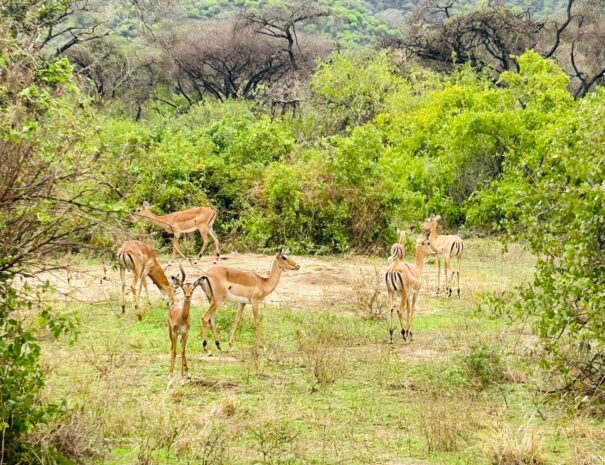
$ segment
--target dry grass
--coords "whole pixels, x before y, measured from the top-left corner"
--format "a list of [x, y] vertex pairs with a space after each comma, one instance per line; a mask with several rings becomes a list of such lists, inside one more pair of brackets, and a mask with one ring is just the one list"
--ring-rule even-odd
[[360, 269], [358, 274], [353, 279], [351, 285], [351, 292], [349, 298], [349, 302], [360, 317], [366, 319], [384, 319], [387, 308], [387, 298], [385, 294], [384, 273], [376, 267], [373, 271], [363, 270]]
[[495, 430], [492, 435], [485, 443], [485, 455], [491, 465], [541, 465], [546, 464], [542, 442], [540, 439], [540, 433], [530, 426], [524, 426], [517, 428], [504, 424], [501, 427]]
[[426, 451], [430, 454], [441, 452], [453, 452], [459, 450], [465, 440], [466, 434], [472, 427], [468, 420], [472, 417], [472, 406], [470, 400], [462, 396], [446, 397], [442, 393], [434, 392], [427, 398], [421, 398], [421, 407], [418, 407], [419, 429], [424, 439]]

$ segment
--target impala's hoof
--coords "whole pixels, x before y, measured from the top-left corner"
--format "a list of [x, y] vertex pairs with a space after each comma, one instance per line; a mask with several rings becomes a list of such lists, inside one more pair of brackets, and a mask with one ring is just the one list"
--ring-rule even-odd
[[407, 336], [405, 335], [407, 334], [405, 329], [402, 329], [401, 332], [403, 340], [405, 341]]
[[215, 341], [216, 346], [219, 351], [222, 351], [220, 344], [220, 341]]

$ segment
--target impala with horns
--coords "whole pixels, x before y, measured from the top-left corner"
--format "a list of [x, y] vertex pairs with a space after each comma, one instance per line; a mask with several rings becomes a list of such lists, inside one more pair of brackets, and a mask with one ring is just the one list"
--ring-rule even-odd
[[133, 273], [133, 280], [131, 284], [131, 288], [135, 301], [135, 310], [140, 321], [143, 317], [143, 313], [140, 306], [140, 296], [142, 287], [144, 287], [149, 300], [146, 278], [149, 277], [162, 293], [168, 297], [170, 304], [174, 302], [174, 291], [157, 260], [156, 254], [152, 248], [142, 242], [135, 240], [130, 240], [123, 243], [118, 250], [118, 256], [121, 284], [121, 297], [120, 302], [123, 314], [125, 311], [125, 292], [126, 282], [125, 273], [127, 269]]
[[[444, 261], [445, 281], [446, 292], [450, 298], [452, 292], [452, 283], [455, 274], [457, 279], [457, 295], [460, 300], [460, 270], [464, 247], [464, 241], [457, 235], [439, 235], [437, 231], [438, 220], [442, 219], [440, 215], [436, 216], [432, 215], [431, 217], [425, 220], [422, 226], [425, 233], [427, 234], [431, 241], [432, 254], [437, 256], [437, 293], [439, 293], [440, 286], [441, 266], [441, 258], [443, 257]], [[457, 259], [456, 269], [453, 266], [452, 261], [453, 257]]]
[[155, 215], [151, 210], [148, 202], [144, 202], [141, 208], [134, 213], [134, 217], [141, 217], [149, 219], [155, 225], [172, 235], [173, 235], [173, 249], [171, 259], [172, 262], [177, 252], [182, 258], [188, 259], [179, 249], [178, 244], [181, 235], [187, 233], [199, 231], [202, 237], [203, 243], [197, 258], [202, 256], [207, 247], [209, 241], [208, 236], [212, 237], [215, 246], [216, 260], [220, 258], [220, 245], [217, 237], [213, 230], [213, 225], [217, 215], [216, 211], [209, 207], [198, 207], [172, 213], [165, 215]]
[[205, 353], [211, 354], [207, 341], [208, 327], [211, 326], [212, 331], [216, 346], [221, 350], [218, 332], [216, 327], [215, 316], [218, 309], [224, 302], [238, 303], [238, 308], [228, 344], [233, 345], [239, 324], [242, 318], [244, 307], [248, 304], [252, 305], [253, 314], [256, 330], [257, 345], [262, 348], [264, 345], [262, 336], [259, 309], [259, 304], [271, 293], [276, 289], [284, 270], [297, 270], [301, 267], [290, 257], [287, 249], [277, 253], [268, 277], [264, 277], [254, 272], [243, 271], [235, 268], [219, 266], [212, 268], [202, 275], [200, 284], [208, 299], [210, 304], [208, 311], [203, 316], [201, 321], [202, 343]]
[[[386, 286], [389, 298], [390, 316], [389, 330], [390, 342], [393, 343], [393, 315], [395, 308], [395, 301], [398, 296], [400, 300], [397, 310], [399, 320], [403, 339], [413, 341], [413, 327], [417, 297], [422, 286], [422, 282], [421, 278], [424, 265], [424, 258], [430, 251], [431, 242], [428, 237], [420, 236], [417, 241], [416, 246], [416, 257], [415, 264], [412, 264], [400, 261], [399, 253], [392, 255], [393, 263], [385, 275]], [[404, 308], [406, 311], [406, 322], [404, 326], [403, 316]]]
[[191, 324], [190, 309], [192, 296], [196, 287], [200, 285], [203, 278], [200, 278], [192, 283], [186, 281], [186, 275], [181, 263], [180, 265], [181, 277], [171, 276], [172, 283], [175, 289], [179, 288], [183, 291], [184, 297], [183, 303], [173, 303], [169, 308], [167, 320], [171, 345], [171, 360], [170, 364], [169, 375], [173, 375], [176, 357], [177, 343], [180, 335], [181, 353], [181, 376], [188, 376], [188, 367], [186, 357], [186, 347], [188, 335]]

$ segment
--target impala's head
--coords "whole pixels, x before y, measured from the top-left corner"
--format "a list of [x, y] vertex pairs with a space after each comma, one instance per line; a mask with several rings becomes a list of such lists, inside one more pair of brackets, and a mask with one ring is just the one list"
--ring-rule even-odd
[[175, 289], [181, 288], [183, 291], [185, 300], [190, 300], [195, 289], [199, 284], [199, 279], [193, 283], [185, 282], [186, 278], [185, 272], [181, 264], [178, 266], [180, 267], [181, 275], [180, 277], [175, 276], [171, 276], [172, 284]]
[[398, 229], [397, 232], [399, 236], [398, 243], [401, 244], [405, 244], [407, 233], [406, 231], [402, 229]]
[[151, 212], [149, 202], [145, 201], [143, 203], [133, 214], [134, 219], [136, 220], [140, 218], [140, 216], [143, 216]]
[[289, 257], [289, 249], [283, 249], [276, 254], [276, 260], [279, 267], [283, 270], [299, 270], [301, 266], [294, 261], [294, 260]]
[[440, 215], [434, 216], [436, 215], [430, 215], [432, 216], [428, 218], [423, 222], [422, 227], [425, 232], [429, 232], [433, 229], [437, 227], [437, 224], [441, 217]]

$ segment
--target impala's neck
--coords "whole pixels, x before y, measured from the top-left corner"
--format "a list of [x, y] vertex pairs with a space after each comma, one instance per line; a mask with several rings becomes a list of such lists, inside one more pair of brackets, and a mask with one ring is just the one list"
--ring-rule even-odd
[[400, 244], [405, 245], [406, 236], [406, 232], [404, 231], [400, 231], [399, 242]]
[[426, 253], [423, 245], [418, 244], [416, 248], [416, 266], [420, 272], [421, 274], [424, 266], [424, 260]]
[[429, 229], [429, 236], [428, 236], [431, 241], [430, 248], [434, 253], [439, 254], [439, 250], [436, 246], [436, 242], [438, 238], [437, 230], [437, 226], [436, 223], [432, 223]]
[[189, 317], [190, 312], [191, 300], [191, 296], [189, 297], [185, 297], [183, 304], [183, 310], [181, 316], [181, 320], [183, 321], [187, 321]]
[[264, 289], [266, 295], [272, 292], [277, 286], [281, 277], [282, 269], [279, 265], [276, 258], [272, 266], [271, 271], [268, 277], [264, 278]]
[[173, 303], [174, 299], [174, 291], [160, 265], [156, 261], [148, 274], [149, 277], [152, 281], [158, 288], [162, 292], [168, 297], [171, 304]]
[[164, 220], [163, 216], [156, 215], [148, 208], [140, 211], [138, 215], [148, 219], [153, 223], [159, 227], [169, 232], [172, 232], [172, 228], [170, 224]]

